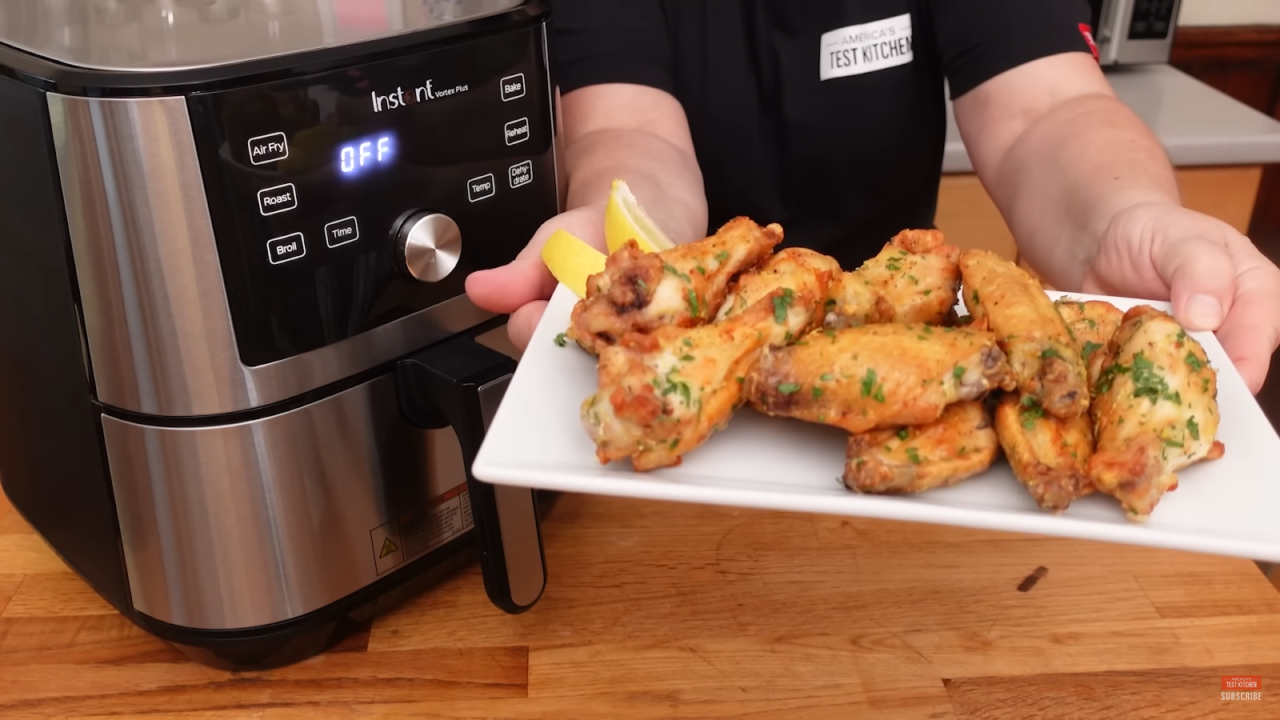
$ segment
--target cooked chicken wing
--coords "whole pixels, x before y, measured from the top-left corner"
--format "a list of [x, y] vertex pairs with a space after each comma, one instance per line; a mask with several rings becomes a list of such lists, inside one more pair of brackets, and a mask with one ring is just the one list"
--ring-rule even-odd
[[953, 485], [990, 467], [998, 454], [999, 444], [983, 401], [961, 401], [949, 405], [938, 420], [922, 425], [882, 429], [851, 435], [848, 445], [848, 460], [842, 480], [849, 489], [864, 493], [913, 493]]
[[656, 253], [645, 253], [632, 241], [609, 256], [604, 271], [587, 278], [587, 296], [576, 304], [571, 314], [571, 326], [566, 335], [588, 351], [598, 355], [603, 348], [614, 344], [627, 332], [650, 332], [660, 327], [694, 327], [708, 323], [723, 302], [731, 282], [736, 275], [760, 264], [783, 238], [782, 228], [775, 223], [763, 228], [747, 218], [739, 217], [729, 221], [710, 237]]
[[768, 415], [793, 418], [840, 427], [855, 434], [878, 428], [925, 424], [937, 420], [950, 403], [980, 398], [996, 386], [1012, 386], [1011, 371], [992, 333], [972, 330], [892, 323], [812, 332], [794, 345], [764, 352], [746, 379], [746, 396], [755, 408]]
[[1092, 407], [1097, 447], [1087, 469], [1096, 488], [1118, 499], [1132, 521], [1145, 522], [1165, 492], [1176, 488], [1178, 471], [1198, 461], [1222, 457], [1224, 446], [1215, 439], [1219, 422], [1216, 371], [1211, 367], [1201, 345], [1167, 313], [1145, 305], [1128, 309], [1116, 334], [1103, 350], [1103, 366]]
[[604, 348], [598, 360], [598, 392], [582, 404], [582, 423], [597, 446], [597, 456], [602, 464], [630, 457], [634, 470], [643, 471], [680, 464], [682, 455], [703, 444], [713, 433], [723, 429], [742, 400], [744, 377], [764, 348], [789, 342], [817, 324], [831, 273], [796, 262], [806, 253], [792, 253], [775, 261], [766, 276], [775, 283], [772, 291], [764, 294], [765, 282], [752, 282], [739, 289], [759, 295], [753, 303], [721, 320], [696, 328], [663, 327], [649, 334], [628, 333], [619, 344]]
[[877, 256], [867, 261], [855, 271], [843, 275], [833, 288], [831, 303], [825, 319], [826, 326], [833, 329], [872, 323], [898, 322], [903, 323], [949, 324], [954, 318], [954, 308], [960, 283], [958, 264], [960, 249], [946, 245], [944, 235], [938, 230], [904, 230], [885, 245]]
[[[728, 295], [716, 314], [716, 320], [722, 320], [740, 313], [780, 288], [817, 297], [826, 297], [833, 279], [842, 272], [836, 259], [812, 250], [801, 248], [788, 248], [773, 254], [757, 268], [742, 274], [733, 284]], [[779, 316], [789, 307], [790, 295], [785, 294], [777, 300]], [[793, 312], [803, 312], [807, 318], [813, 316], [807, 308], [789, 308]]]
[[1120, 325], [1124, 313], [1120, 309], [1108, 302], [1100, 300], [1079, 301], [1063, 297], [1054, 302], [1055, 307], [1066, 323], [1081, 353], [1089, 375], [1089, 384], [1091, 388], [1096, 384], [1101, 367], [1090, 363], [1098, 350], [1106, 346]]
[[1016, 478], [1025, 486], [1040, 508], [1053, 511], [1063, 511], [1076, 499], [1090, 494], [1094, 489], [1086, 471], [1093, 449], [1093, 426], [1088, 412], [1065, 421], [1045, 414], [1034, 397], [1008, 392], [1000, 398], [995, 411], [995, 430], [1002, 448]]
[[1022, 394], [1034, 397], [1046, 413], [1062, 419], [1074, 418], [1087, 410], [1090, 397], [1085, 367], [1065, 322], [1037, 280], [1017, 265], [990, 251], [974, 249], [963, 252], [959, 262], [964, 287], [963, 302], [976, 323], [985, 323], [999, 339]]

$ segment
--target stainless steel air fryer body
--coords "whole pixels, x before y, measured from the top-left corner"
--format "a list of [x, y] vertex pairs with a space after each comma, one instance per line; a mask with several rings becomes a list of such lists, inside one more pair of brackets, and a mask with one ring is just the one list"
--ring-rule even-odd
[[500, 320], [472, 305], [462, 291], [467, 273], [507, 262], [558, 207], [551, 84], [546, 53], [545, 7], [521, 0], [346, 2], [342, 0], [20, 0], [0, 6], [0, 254], [0, 334], [0, 426], [22, 429], [0, 434], [0, 481], [15, 506], [85, 580], [139, 625], [200, 655], [237, 665], [283, 663], [324, 645], [337, 627], [476, 545], [494, 604], [516, 613], [536, 603], [546, 580], [532, 492], [489, 486], [470, 478], [471, 462], [514, 363], [473, 340]]

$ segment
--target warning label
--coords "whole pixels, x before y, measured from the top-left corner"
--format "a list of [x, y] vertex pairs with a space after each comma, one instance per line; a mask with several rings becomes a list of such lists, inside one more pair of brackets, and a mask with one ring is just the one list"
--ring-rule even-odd
[[377, 574], [381, 575], [404, 563], [411, 561], [441, 546], [469, 530], [473, 527], [469, 497], [466, 485], [462, 484], [433, 499], [432, 507], [425, 511], [406, 513], [370, 531], [374, 561]]

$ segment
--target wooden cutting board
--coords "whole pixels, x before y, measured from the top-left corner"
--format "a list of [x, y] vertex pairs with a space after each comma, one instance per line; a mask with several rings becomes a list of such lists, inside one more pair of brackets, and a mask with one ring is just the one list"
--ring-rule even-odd
[[[229, 673], [201, 666], [131, 625], [87, 589], [0, 498], [0, 718], [307, 718], [627, 719], [690, 718], [1280, 718], [1280, 594], [1249, 561], [1048, 538], [908, 524], [584, 496], [564, 496], [543, 528], [551, 582], [541, 602], [526, 615], [506, 616], [487, 603], [477, 569], [470, 568], [377, 620], [333, 651], [295, 666], [269, 672]], [[1261, 701], [1223, 701], [1222, 675], [1261, 676]]]

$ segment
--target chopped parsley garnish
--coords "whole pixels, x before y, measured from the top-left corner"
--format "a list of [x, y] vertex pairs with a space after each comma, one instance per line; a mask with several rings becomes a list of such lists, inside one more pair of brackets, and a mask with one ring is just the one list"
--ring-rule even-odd
[[823, 392], [821, 388], [817, 386], [813, 386], [811, 392], [813, 399], [817, 400], [822, 396]]
[[1042, 351], [1041, 356], [1041, 360], [1046, 360], [1050, 358], [1055, 358], [1062, 359], [1061, 356], [1055, 348], [1049, 347]]
[[689, 288], [687, 292], [688, 301], [690, 308], [692, 318], [698, 318], [700, 315], [700, 307], [699, 300], [693, 288]]
[[684, 361], [694, 361], [695, 357], [687, 353], [681, 356], [680, 356], [679, 360]]
[[782, 295], [773, 297], [774, 320], [779, 324], [785, 323], [787, 317], [787, 313], [794, 300], [794, 293], [792, 289], [784, 287]]
[[1199, 427], [1193, 415], [1187, 419], [1186, 426], [1190, 435], [1194, 441], [1200, 441], [1200, 434]]
[[921, 464], [921, 459], [918, 454], [917, 449], [913, 447], [908, 447], [905, 452], [910, 462], [914, 464]]
[[909, 436], [909, 430], [905, 427], [899, 429], [897, 433], [897, 437], [901, 440], [906, 440]]
[[962, 378], [966, 371], [965, 367], [961, 365], [956, 365], [953, 370], [953, 375], [954, 379], [959, 380]]
[[1020, 404], [1021, 408], [1020, 413], [1022, 427], [1028, 430], [1033, 430], [1035, 425], [1035, 421], [1043, 416], [1044, 412], [1038, 400], [1031, 396], [1024, 396], [1021, 400]]
[[871, 395], [876, 385], [876, 371], [872, 368], [868, 368], [861, 383], [861, 393], [862, 397], [867, 397]]
[[820, 380], [824, 382], [830, 382], [834, 380], [834, 376], [829, 373], [825, 373], [820, 376]]
[[670, 264], [664, 263], [663, 266], [664, 271], [672, 274], [682, 279], [687, 282], [691, 282], [691, 278]]
[[1086, 341], [1083, 348], [1083, 356], [1086, 361], [1090, 359], [1093, 353], [1102, 348], [1102, 344], [1090, 341]]
[[718, 262], [723, 263], [729, 259], [729, 253], [726, 251], [721, 251], [715, 255], [715, 258]]
[[778, 392], [784, 395], [789, 395], [799, 390], [800, 385], [795, 383], [785, 383], [777, 385]]
[[1185, 357], [1185, 362], [1193, 371], [1198, 372], [1205, 366], [1192, 351], [1188, 350], [1188, 351]]
[[565, 333], [560, 333], [554, 337], [554, 341], [557, 346], [564, 347], [566, 344], [567, 339]]

